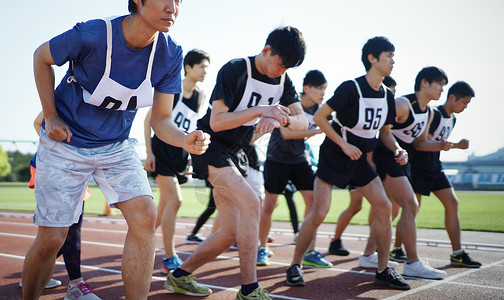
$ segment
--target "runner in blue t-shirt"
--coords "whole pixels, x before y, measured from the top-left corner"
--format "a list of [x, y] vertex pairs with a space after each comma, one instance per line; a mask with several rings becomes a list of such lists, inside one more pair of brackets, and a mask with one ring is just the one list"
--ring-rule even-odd
[[[23, 298], [34, 299], [39, 297], [54, 268], [56, 255], [64, 241], [70, 225], [78, 221], [82, 207], [82, 200], [89, 178], [93, 177], [104, 194], [110, 206], [119, 208], [128, 223], [128, 232], [124, 247], [122, 270], [126, 299], [147, 299], [152, 277], [155, 241], [154, 230], [156, 210], [147, 176], [137, 153], [134, 148], [135, 140], [127, 138], [138, 107], [153, 105], [153, 127], [157, 135], [163, 140], [197, 154], [203, 153], [207, 147], [209, 137], [199, 130], [188, 135], [177, 129], [171, 118], [173, 94], [180, 93], [181, 79], [180, 73], [182, 54], [181, 48], [167, 34], [178, 15], [180, 2], [130, 1], [128, 7], [131, 14], [110, 20], [93, 20], [83, 23], [41, 45], [34, 54], [34, 67], [35, 79], [45, 117], [38, 150], [35, 191], [37, 206], [33, 220], [39, 227], [36, 239], [26, 255], [23, 271]], [[60, 66], [69, 61], [69, 71], [54, 91], [53, 65]]]

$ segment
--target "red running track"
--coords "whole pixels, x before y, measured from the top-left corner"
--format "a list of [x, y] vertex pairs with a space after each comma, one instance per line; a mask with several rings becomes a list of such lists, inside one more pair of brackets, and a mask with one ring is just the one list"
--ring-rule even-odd
[[[329, 269], [304, 268], [305, 287], [290, 287], [285, 284], [285, 271], [294, 252], [293, 235], [288, 223], [274, 223], [272, 233], [276, 240], [270, 246], [274, 253], [271, 266], [257, 268], [260, 285], [270, 293], [273, 299], [473, 299], [504, 299], [504, 234], [496, 233], [464, 232], [462, 236], [464, 242], [474, 243], [468, 251], [472, 257], [484, 263], [481, 269], [473, 269], [454, 267], [449, 264], [450, 247], [441, 242], [425, 242], [425, 240], [448, 241], [445, 230], [418, 230], [418, 252], [422, 258], [428, 257], [430, 263], [433, 267], [445, 270], [448, 274], [447, 278], [439, 281], [431, 280], [407, 279], [413, 289], [407, 291], [393, 290], [373, 284], [374, 269], [363, 269], [358, 267], [358, 256], [363, 249], [368, 229], [364, 226], [349, 226], [343, 239], [344, 244], [352, 252], [347, 258], [326, 254], [334, 224], [323, 224], [319, 229], [317, 240], [317, 247], [335, 267]], [[82, 233], [82, 273], [86, 281], [94, 290], [95, 294], [103, 299], [124, 299], [124, 291], [120, 274], [122, 247], [127, 228], [122, 217], [105, 217], [85, 216]], [[37, 227], [31, 223], [31, 213], [0, 212], [0, 299], [22, 299], [21, 290], [18, 286], [21, 275], [24, 256], [35, 237]], [[235, 299], [237, 291], [240, 287], [240, 280], [237, 251], [227, 251], [213, 261], [203, 266], [195, 272], [199, 282], [206, 284], [213, 290], [213, 294], [205, 299]], [[158, 270], [164, 253], [157, 250], [149, 299], [195, 299], [195, 297], [178, 295], [163, 289], [165, 276]], [[178, 218], [176, 232], [176, 248], [182, 260], [187, 258], [196, 245], [185, 245], [185, 236], [192, 228], [195, 220]], [[62, 281], [63, 285], [54, 289], [44, 291], [40, 299], [61, 299], [65, 297], [68, 278], [61, 257], [57, 263], [53, 277]], [[162, 248], [162, 235], [158, 229], [156, 246]], [[210, 233], [209, 226], [205, 226], [200, 233], [205, 236]], [[401, 264], [397, 269], [401, 273], [403, 268]], [[484, 244], [493, 244], [488, 247], [480, 246]]]

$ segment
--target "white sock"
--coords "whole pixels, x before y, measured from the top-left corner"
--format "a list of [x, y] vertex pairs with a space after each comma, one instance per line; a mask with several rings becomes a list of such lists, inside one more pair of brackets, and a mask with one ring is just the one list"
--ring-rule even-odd
[[81, 279], [80, 280], [74, 283], [69, 282], [71, 283], [69, 283], [69, 288], [73, 288], [74, 287], [80, 283], [84, 283], [84, 281], [85, 280]]

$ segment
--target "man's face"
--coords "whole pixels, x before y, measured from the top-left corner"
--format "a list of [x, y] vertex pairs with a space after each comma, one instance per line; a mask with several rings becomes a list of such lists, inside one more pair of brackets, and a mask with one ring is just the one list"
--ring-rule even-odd
[[144, 4], [142, 4], [141, 0], [135, 0], [138, 6], [138, 13], [147, 24], [157, 31], [164, 32], [168, 32], [174, 24], [177, 17], [179, 13], [180, 5], [183, 0], [144, 0]]
[[426, 84], [425, 93], [428, 95], [431, 100], [439, 100], [441, 95], [443, 91], [443, 88], [446, 84], [446, 80], [441, 80], [443, 81], [434, 81], [429, 84], [425, 80]]
[[465, 110], [471, 101], [472, 97], [470, 96], [464, 96], [466, 97], [461, 97], [455, 100], [453, 104], [453, 112], [456, 113], [460, 113]]
[[391, 74], [393, 67], [393, 66], [395, 62], [393, 58], [395, 53], [391, 52], [381, 52], [374, 66], [380, 72], [382, 76], [387, 76]]
[[203, 82], [207, 73], [207, 68], [209, 67], [209, 63], [207, 59], [203, 59], [199, 64], [196, 64], [191, 67], [192, 66], [187, 65], [186, 68], [186, 77], [190, 77], [197, 81], [202, 82]]
[[304, 92], [307, 97], [315, 103], [317, 104], [321, 104], [323, 100], [327, 86], [327, 83], [322, 84], [324, 85], [318, 86], [305, 86], [304, 88]]
[[264, 75], [268, 76], [270, 78], [274, 78], [278, 77], [282, 75], [286, 72], [288, 68], [286, 68], [283, 64], [282, 58], [278, 55], [271, 55], [271, 50], [269, 50], [266, 56], [265, 65], [264, 63], [263, 69]]

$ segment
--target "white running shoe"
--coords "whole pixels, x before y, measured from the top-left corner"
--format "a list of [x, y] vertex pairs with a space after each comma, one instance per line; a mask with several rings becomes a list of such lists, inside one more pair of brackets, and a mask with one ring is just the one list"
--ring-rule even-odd
[[71, 289], [69, 284], [66, 295], [64, 299], [65, 300], [101, 300], [101, 298], [100, 298], [94, 294], [92, 289], [88, 284], [84, 282], [79, 282], [81, 283], [78, 283], [73, 287]]
[[425, 261], [420, 260], [412, 263], [404, 263], [404, 270], [403, 274], [406, 276], [413, 277], [428, 279], [443, 279], [447, 274], [445, 271], [439, 270], [431, 267], [429, 263]]
[[[61, 286], [62, 282], [59, 280], [51, 278], [50, 280], [45, 287], [45, 289], [51, 289], [56, 287]], [[20, 280], [19, 287], [23, 288], [22, 287], [22, 283]]]
[[[363, 268], [378, 268], [378, 256], [377, 252], [374, 252], [374, 253], [368, 256], [363, 255], [363, 254], [359, 256], [359, 266]], [[390, 268], [394, 268], [398, 266], [398, 262], [388, 261], [388, 265]]]

